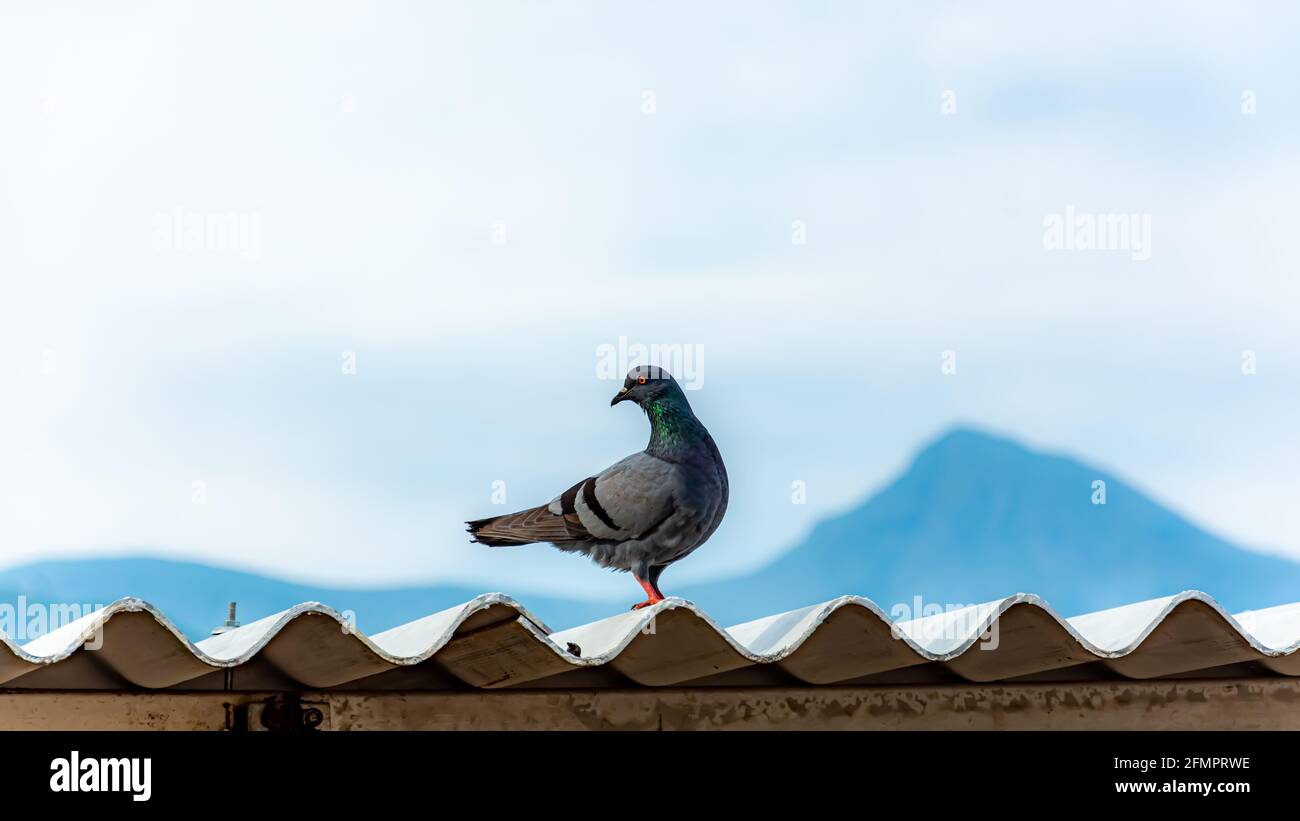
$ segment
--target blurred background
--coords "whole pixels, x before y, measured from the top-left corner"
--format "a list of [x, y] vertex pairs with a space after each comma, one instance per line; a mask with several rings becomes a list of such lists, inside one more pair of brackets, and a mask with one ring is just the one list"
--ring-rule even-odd
[[103, 603], [133, 594], [158, 604], [193, 636], [204, 635], [237, 599], [246, 621], [310, 598], [355, 611], [363, 630], [379, 630], [494, 589], [515, 595], [555, 628], [619, 612], [640, 597], [634, 582], [543, 546], [497, 551], [469, 544], [462, 522], [539, 504], [644, 444], [647, 424], [629, 405], [609, 409], [608, 353], [659, 344], [690, 353], [691, 403], [715, 436], [732, 474], [731, 510], [712, 541], [663, 576], [665, 592], [692, 598], [726, 624], [855, 592], [908, 616], [918, 602], [972, 603], [1026, 590], [1070, 615], [1198, 587], [1235, 610], [1300, 600], [1299, 440], [1292, 419], [1300, 384], [1300, 251], [1291, 237], [1300, 178], [1297, 12], [1269, 3], [1097, 3], [1051, 10], [1034, 3], [630, 4], [568, 3], [85, 3], [6, 8], [0, 31], [0, 569], [0, 598]]

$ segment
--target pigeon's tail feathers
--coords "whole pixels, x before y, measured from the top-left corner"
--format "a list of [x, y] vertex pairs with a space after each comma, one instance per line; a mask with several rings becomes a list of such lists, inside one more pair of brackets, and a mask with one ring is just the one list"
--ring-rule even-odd
[[468, 531], [473, 535], [473, 541], [490, 546], [516, 546], [539, 542], [571, 542], [576, 538], [564, 516], [553, 513], [547, 505], [537, 507], [515, 513], [468, 522]]

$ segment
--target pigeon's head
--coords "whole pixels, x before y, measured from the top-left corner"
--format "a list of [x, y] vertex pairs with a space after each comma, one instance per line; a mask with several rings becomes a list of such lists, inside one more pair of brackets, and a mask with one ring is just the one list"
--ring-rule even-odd
[[612, 406], [624, 401], [632, 401], [643, 408], [654, 400], [684, 401], [684, 394], [670, 373], [658, 366], [642, 365], [634, 368], [628, 373], [623, 386], [611, 401]]

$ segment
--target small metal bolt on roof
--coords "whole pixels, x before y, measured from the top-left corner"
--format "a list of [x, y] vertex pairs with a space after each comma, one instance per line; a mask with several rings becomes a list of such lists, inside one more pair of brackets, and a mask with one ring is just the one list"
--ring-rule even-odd
[[226, 621], [212, 630], [210, 635], [215, 636], [220, 635], [241, 626], [240, 622], [236, 618], [236, 611], [237, 603], [232, 601], [228, 605], [228, 612]]

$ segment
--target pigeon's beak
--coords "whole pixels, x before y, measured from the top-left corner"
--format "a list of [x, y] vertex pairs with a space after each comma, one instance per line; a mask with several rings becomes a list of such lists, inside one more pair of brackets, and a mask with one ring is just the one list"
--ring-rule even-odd
[[620, 402], [630, 398], [628, 387], [622, 387], [611, 401], [610, 406], [612, 407]]

